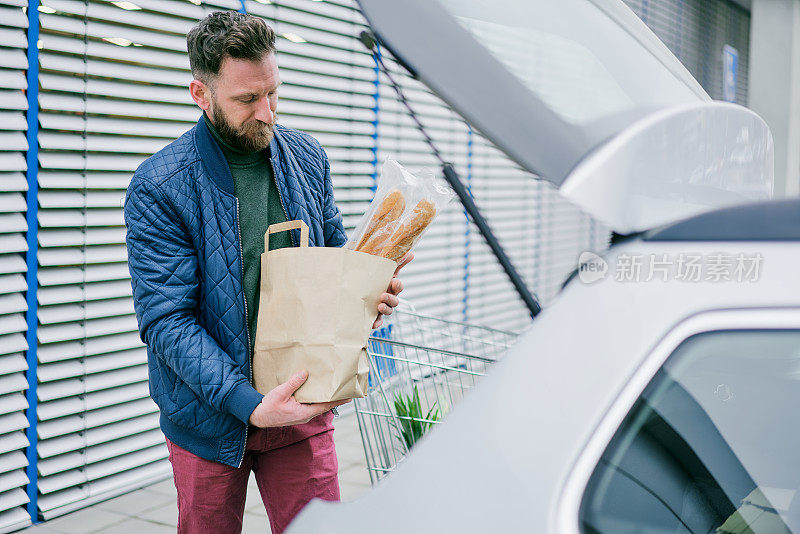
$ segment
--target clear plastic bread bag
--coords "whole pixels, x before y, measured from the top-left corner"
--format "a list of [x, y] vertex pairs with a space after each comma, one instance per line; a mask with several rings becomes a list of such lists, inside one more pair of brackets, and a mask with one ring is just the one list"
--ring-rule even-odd
[[398, 261], [413, 248], [436, 217], [454, 197], [452, 191], [437, 182], [432, 171], [424, 168], [415, 174], [408, 171], [396, 161], [389, 158], [383, 164], [375, 197], [345, 246], [350, 249], [385, 257]]

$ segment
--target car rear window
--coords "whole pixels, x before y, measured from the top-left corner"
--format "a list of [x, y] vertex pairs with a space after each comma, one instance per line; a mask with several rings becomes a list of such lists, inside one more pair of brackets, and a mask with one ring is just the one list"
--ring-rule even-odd
[[635, 110], [667, 107], [672, 105], [698, 101], [700, 97], [663, 63], [638, 42], [636, 37], [590, 0], [494, 0], [488, 9], [485, 4], [471, 0], [440, 0], [441, 5], [494, 56], [562, 119], [574, 124], [583, 124]]

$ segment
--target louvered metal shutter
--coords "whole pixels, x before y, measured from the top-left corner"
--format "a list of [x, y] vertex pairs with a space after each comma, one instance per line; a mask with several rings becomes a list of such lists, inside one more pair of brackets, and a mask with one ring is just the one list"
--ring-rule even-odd
[[190, 79], [185, 49], [185, 31], [207, 11], [188, 2], [139, 2], [135, 5], [63, 0], [51, 0], [40, 7], [41, 32], [40, 73], [39, 271], [38, 464], [39, 510], [46, 519], [169, 475], [164, 439], [158, 427], [158, 412], [148, 393], [145, 346], [139, 341], [126, 262], [125, 234], [121, 206], [132, 173], [143, 160], [189, 128], [199, 115], [185, 88]]
[[27, 229], [25, 193], [27, 189], [25, 152], [27, 148], [26, 96], [27, 42], [27, 19], [22, 8], [27, 2], [0, 0], [0, 532], [10, 531], [30, 523], [30, 518], [24, 506], [29, 501], [25, 488], [28, 481], [25, 470], [28, 464], [24, 449], [28, 444], [24, 430], [29, 426], [24, 411], [28, 406], [24, 393], [27, 388], [25, 351], [27, 347], [25, 332], [27, 328], [25, 316], [27, 305], [24, 293], [27, 289], [25, 253], [28, 249], [25, 234]]
[[[478, 204], [489, 221], [510, 257], [529, 287], [538, 297], [542, 306], [547, 306], [559, 291], [567, 276], [576, 266], [579, 255], [584, 251], [601, 251], [607, 248], [609, 231], [562, 197], [549, 183], [535, 178], [515, 165], [482, 137], [476, 135], [473, 152], [472, 190]], [[529, 324], [528, 313], [498, 263], [474, 227], [471, 232], [468, 272], [468, 305], [466, 315], [468, 322], [515, 330], [520, 330]]]
[[[200, 115], [185, 89], [190, 80], [184, 35], [194, 22], [214, 9], [239, 9], [240, 3], [141, 0], [126, 2], [51, 0], [41, 7], [39, 207], [39, 508], [46, 519], [167, 475], [168, 465], [154, 405], [148, 396], [144, 348], [139, 340], [132, 308], [125, 252], [121, 202], [132, 172], [141, 161], [192, 126]], [[330, 158], [336, 197], [349, 231], [371, 200], [380, 164], [387, 155], [414, 169], [424, 165], [439, 169], [394, 93], [357, 39], [365, 21], [353, 2], [290, 1], [270, 3], [246, 1], [247, 11], [268, 18], [278, 34], [279, 63], [284, 83], [279, 109], [281, 123], [308, 131], [321, 141]], [[588, 219], [569, 206], [551, 190], [519, 170], [439, 100], [387, 58], [439, 147], [467, 182], [520, 269], [546, 303], [592, 235], [602, 240], [603, 232], [589, 229]], [[516, 330], [528, 323], [527, 315], [475, 228], [471, 228], [456, 202], [441, 217], [419, 246], [417, 259], [405, 272], [406, 294], [422, 311]]]
[[627, 5], [645, 22], [700, 83], [713, 99], [723, 99], [723, 45], [730, 45], [738, 51], [738, 62], [736, 92], [736, 103], [747, 105], [748, 95], [750, 13], [742, 7], [728, 0], [661, 0], [657, 2], [645, 0], [624, 0]]

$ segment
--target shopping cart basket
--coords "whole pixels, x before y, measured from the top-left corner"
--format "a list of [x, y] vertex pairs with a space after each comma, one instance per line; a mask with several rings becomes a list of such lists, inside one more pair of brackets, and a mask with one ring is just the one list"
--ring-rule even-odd
[[354, 404], [371, 481], [373, 485], [396, 468], [420, 435], [441, 421], [452, 408], [517, 338], [515, 333], [435, 317], [417, 313], [407, 301], [402, 301], [390, 317], [387, 325], [373, 333], [368, 344], [370, 370], [367, 397], [355, 400]]

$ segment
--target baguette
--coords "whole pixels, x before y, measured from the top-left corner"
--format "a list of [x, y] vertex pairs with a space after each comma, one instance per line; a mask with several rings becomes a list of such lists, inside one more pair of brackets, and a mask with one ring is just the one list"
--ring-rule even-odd
[[409, 251], [436, 215], [436, 207], [431, 201], [423, 199], [416, 205], [408, 219], [395, 231], [378, 255], [391, 259], [397, 262]]
[[357, 251], [373, 255], [379, 255], [400, 224], [398, 220], [392, 220], [394, 221], [389, 221], [375, 230], [369, 241], [362, 245]]
[[384, 240], [375, 239], [372, 243], [368, 243], [373, 236], [377, 237], [381, 237], [382, 231], [375, 235], [379, 229], [391, 224], [399, 218], [405, 209], [405, 198], [400, 190], [394, 189], [387, 194], [373, 215], [364, 231], [363, 235], [354, 249], [363, 252], [375, 254], [375, 251]]

